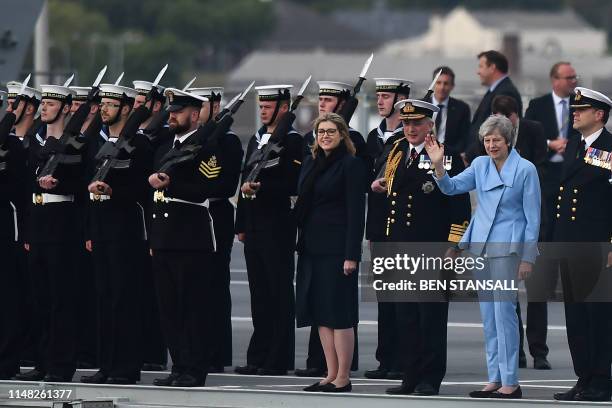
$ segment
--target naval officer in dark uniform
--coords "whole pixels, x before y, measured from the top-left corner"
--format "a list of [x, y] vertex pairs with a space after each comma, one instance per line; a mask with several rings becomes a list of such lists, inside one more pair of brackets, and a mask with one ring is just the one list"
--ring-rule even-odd
[[[610, 293], [610, 288], [599, 288], [597, 286], [601, 274], [609, 274], [612, 261], [612, 212], [609, 207], [612, 202], [612, 185], [609, 180], [611, 175], [609, 168], [598, 166], [604, 164], [599, 159], [609, 156], [612, 151], [612, 135], [605, 128], [612, 105], [612, 100], [601, 93], [587, 88], [576, 87], [574, 100], [571, 106], [573, 110], [573, 127], [580, 132], [580, 138], [569, 139], [565, 153], [553, 227], [553, 242], [569, 243], [573, 253], [559, 263], [563, 288], [568, 342], [573, 364], [578, 381], [569, 391], [557, 393], [553, 397], [558, 400], [595, 401], [611, 401], [612, 327]], [[593, 299], [589, 296], [595, 291], [602, 289], [605, 293], [604, 299]]]
[[[386, 195], [389, 203], [385, 229], [386, 242], [459, 242], [470, 218], [470, 203], [468, 193], [448, 198], [433, 182], [428, 166], [418, 166], [428, 160], [425, 148], [425, 137], [433, 131], [434, 123], [432, 116], [440, 109], [430, 103], [413, 99], [396, 102], [394, 108], [399, 110], [403, 125], [404, 138], [397, 140], [387, 159], [384, 177], [372, 182], [372, 192]], [[401, 386], [388, 389], [388, 394], [437, 395], [446, 370], [448, 302], [425, 302], [407, 301], [395, 303], [395, 313], [400, 346], [399, 351], [404, 373]], [[456, 151], [451, 157], [449, 174], [459, 174], [464, 168], [460, 155]]]

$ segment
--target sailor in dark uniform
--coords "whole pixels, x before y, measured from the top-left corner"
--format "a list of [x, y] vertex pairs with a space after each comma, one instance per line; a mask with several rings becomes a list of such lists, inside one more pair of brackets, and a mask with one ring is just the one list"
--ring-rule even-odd
[[[395, 141], [403, 137], [403, 129], [398, 110], [393, 107], [396, 102], [408, 98], [412, 81], [404, 79], [392, 78], [375, 78], [376, 86], [377, 106], [378, 112], [382, 119], [378, 127], [369, 132], [367, 139], [367, 148], [371, 171], [369, 175], [369, 181], [372, 182], [380, 172]], [[398, 356], [399, 343], [395, 320], [395, 308], [392, 302], [378, 302], [378, 342], [375, 356], [379, 363], [379, 368], [364, 372], [365, 377], [376, 379], [401, 379], [402, 371]], [[385, 227], [389, 203], [383, 195], [369, 192], [368, 197], [366, 228], [366, 239], [372, 242], [382, 242], [385, 238]]]
[[[433, 181], [429, 167], [425, 165], [428, 159], [425, 149], [425, 137], [432, 132], [434, 127], [433, 114], [440, 110], [435, 105], [419, 100], [409, 99], [395, 103], [394, 108], [400, 111], [400, 118], [403, 122], [404, 138], [396, 140], [386, 162], [384, 177], [373, 181], [372, 190], [385, 195], [389, 203], [385, 229], [386, 242], [459, 242], [469, 222], [471, 213], [469, 195], [465, 194], [450, 197], [443, 194]], [[387, 394], [437, 395], [446, 370], [448, 302], [395, 302], [397, 328], [399, 335], [399, 352], [404, 374], [401, 386], [388, 389]], [[457, 151], [452, 156], [448, 172], [454, 176], [465, 169]]]
[[13, 102], [7, 106], [6, 113], [0, 124], [0, 257], [3, 261], [2, 285], [0, 285], [0, 327], [0, 379], [9, 380], [19, 372], [20, 358], [26, 357], [24, 345], [28, 344], [28, 336], [33, 334], [31, 326], [38, 326], [30, 307], [32, 301], [30, 291], [31, 286], [28, 281], [26, 253], [23, 244], [23, 236], [29, 199], [31, 199], [27, 165], [27, 151], [24, 141], [28, 130], [33, 124], [35, 115], [42, 96], [38, 90], [28, 87], [21, 93], [21, 84], [8, 85], [9, 94], [14, 98], [19, 95], [19, 104], [14, 107]]
[[[167, 346], [163, 340], [157, 299], [152, 270], [151, 257], [148, 252], [143, 254], [142, 264], [141, 297], [143, 336], [149, 340], [142, 345], [143, 371], [162, 371], [166, 369], [167, 361]], [[164, 94], [164, 87], [156, 85], [158, 92], [152, 93], [151, 116], [140, 124], [138, 132], [149, 140], [151, 146], [154, 152], [162, 145], [167, 143], [172, 136], [167, 123], [169, 113], [165, 108], [166, 98]], [[136, 110], [139, 106], [144, 105], [153, 86], [152, 82], [141, 80], [133, 81], [134, 88], [137, 92], [132, 109]], [[142, 204], [146, 213], [150, 214], [152, 200], [145, 200]], [[148, 222], [151, 217], [146, 217]]]
[[[349, 84], [331, 81], [318, 81], [319, 88], [318, 109], [319, 116], [328, 113], [336, 113], [340, 112], [352, 88]], [[294, 373], [298, 376], [306, 376], [308, 377], [325, 375], [326, 363], [318, 331], [318, 327], [311, 325], [308, 347], [308, 354], [306, 362], [306, 369], [296, 369]], [[349, 127], [349, 136], [356, 150], [355, 156], [361, 158], [365, 166], [369, 165], [367, 154], [366, 142], [362, 135], [356, 130]], [[304, 140], [305, 157], [313, 154], [311, 150], [315, 140], [314, 130], [305, 133]], [[351, 371], [358, 371], [358, 346], [357, 327], [355, 327], [355, 343]], [[369, 181], [367, 183], [369, 187]]]
[[[224, 159], [223, 171], [221, 175], [227, 181], [223, 183], [224, 190], [219, 190], [219, 196], [209, 198], [210, 205], [209, 210], [214, 221], [217, 250], [213, 256], [214, 262], [211, 271], [213, 275], [213, 295], [216, 312], [213, 317], [213, 330], [216, 334], [212, 340], [212, 356], [210, 372], [223, 372], [225, 366], [232, 366], [232, 333], [231, 310], [230, 275], [231, 254], [234, 238], [234, 218], [235, 208], [229, 199], [235, 195], [240, 178], [243, 154], [242, 144], [238, 136], [230, 130], [219, 138], [218, 143]], [[188, 88], [191, 93], [207, 98], [209, 102], [204, 102], [200, 111], [200, 125], [202, 126], [214, 119], [219, 112], [223, 91], [223, 87]], [[210, 172], [209, 177], [215, 176], [216, 172]]]
[[[611, 401], [612, 327], [610, 293], [610, 287], [599, 288], [600, 275], [609, 275], [612, 262], [612, 213], [610, 204], [612, 200], [612, 188], [610, 167], [610, 153], [612, 149], [612, 135], [605, 127], [612, 105], [612, 100], [601, 93], [587, 88], [576, 87], [574, 100], [571, 106], [573, 113], [573, 127], [580, 132], [580, 137], [569, 139], [565, 153], [553, 228], [553, 242], [569, 244], [571, 255], [559, 262], [564, 298], [567, 334], [571, 357], [578, 382], [568, 391], [554, 394], [555, 400], [598, 401]], [[598, 291], [605, 292], [602, 298], [592, 297]]]
[[251, 157], [267, 144], [278, 124], [289, 110], [291, 85], [271, 85], [257, 88], [258, 92], [260, 118], [263, 125], [249, 141], [246, 155], [241, 192], [239, 196], [235, 229], [239, 240], [245, 244], [245, 254], [251, 299], [251, 311], [254, 329], [247, 352], [247, 366], [236, 367], [235, 371], [240, 374], [283, 375], [294, 367], [295, 305], [293, 282], [295, 267], [294, 256], [296, 237], [296, 224], [291, 212], [292, 196], [297, 196], [297, 185], [303, 154], [302, 136], [291, 128], [286, 135], [279, 135], [283, 149], [279, 155], [271, 156], [270, 167], [263, 169], [255, 183], [244, 182], [254, 165], [249, 165]]
[[[149, 183], [155, 190], [151, 218], [150, 243], [163, 333], [173, 362], [172, 372], [168, 377], [156, 379], [153, 384], [160, 386], [195, 387], [204, 386], [210, 365], [212, 314], [216, 312], [212, 304], [213, 256], [216, 249], [216, 240], [212, 218], [209, 212], [209, 198], [217, 197], [223, 181], [218, 175], [223, 171], [223, 162], [217, 158], [218, 152], [208, 150], [204, 147], [194, 155], [194, 159], [173, 167], [166, 171], [149, 176]], [[199, 113], [202, 105], [207, 99], [179, 89], [167, 88], [165, 92], [169, 103], [169, 126], [175, 137], [157, 150], [155, 168], [160, 169], [162, 165], [161, 158], [173, 148], [179, 149], [184, 145], [202, 145], [198, 131]], [[217, 175], [211, 178], [207, 176], [209, 169]]]
[[[152, 163], [152, 151], [148, 139], [137, 132], [139, 126], [150, 114], [148, 107], [143, 105], [130, 115], [136, 93], [135, 89], [113, 84], [100, 84], [100, 91], [102, 120], [109, 128], [109, 141], [101, 148], [100, 153], [114, 146], [124, 146], [113, 159], [120, 160], [129, 160], [129, 164], [119, 169], [111, 168], [106, 177], [97, 176], [89, 185], [90, 214], [89, 218], [99, 311], [99, 352], [100, 370], [92, 376], [82, 376], [81, 381], [87, 383], [132, 384], [139, 380], [142, 361], [142, 343], [140, 290], [142, 277], [142, 260], [147, 250], [146, 243], [145, 212], [142, 203], [150, 196], [147, 178], [151, 171]], [[104, 157], [97, 159], [96, 172], [108, 162], [109, 158]]]
[[[70, 382], [76, 369], [77, 313], [73, 303], [73, 295], [78, 290], [77, 279], [80, 252], [83, 245], [81, 223], [74, 221], [79, 213], [78, 202], [84, 199], [85, 188], [82, 143], [79, 139], [78, 127], [68, 140], [72, 143], [60, 143], [74, 92], [67, 87], [54, 85], [42, 85], [41, 119], [46, 126], [36, 134], [29, 147], [29, 159], [33, 189], [29, 212], [26, 244], [29, 248], [28, 268], [33, 278], [37, 312], [41, 323], [40, 350], [42, 361], [35, 369], [16, 376], [18, 380], [31, 381]], [[44, 174], [47, 163], [60, 157], [72, 157], [75, 162], [70, 164], [61, 159], [53, 174]], [[61, 152], [66, 156], [56, 156]]]

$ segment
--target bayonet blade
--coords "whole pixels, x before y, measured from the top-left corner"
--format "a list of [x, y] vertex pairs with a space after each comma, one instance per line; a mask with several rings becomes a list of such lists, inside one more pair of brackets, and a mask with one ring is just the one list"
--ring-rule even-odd
[[440, 69], [436, 75], [433, 79], [433, 80], [430, 85], [428, 89], [428, 91], [434, 91], [434, 88], [437, 81], [442, 72], [442, 69]]
[[310, 75], [304, 82], [301, 87], [299, 91], [297, 96], [302, 96], [310, 81], [312, 77], [312, 75]]
[[372, 62], [374, 54], [372, 53], [368, 59], [366, 61], [359, 76], [361, 78], [366, 78], [366, 75]]
[[119, 85], [119, 84], [121, 81], [124, 75], [124, 72], [122, 72], [117, 79], [114, 84], [115, 85]]
[[19, 94], [23, 94], [23, 93], [29, 82], [31, 77], [31, 75], [30, 73], [22, 83], [21, 88]]
[[95, 80], [92, 85], [93, 88], [98, 87], [98, 86], [100, 83], [106, 72], [107, 68], [107, 66], [105, 65], [98, 74]]
[[75, 74], [73, 73], [65, 82], [63, 86], [66, 87], [68, 87], [71, 83], [74, 78]]
[[185, 91], [189, 88], [191, 87], [191, 86], [195, 81], [197, 77], [196, 75], [195, 77], [194, 77], [184, 86], [182, 90]]
[[226, 104], [223, 108], [223, 110], [229, 109], [241, 96], [242, 94], [239, 93]]
[[160, 71], [154, 81], [152, 86], [155, 87], [158, 85], [161, 79], [166, 71], [168, 67], [168, 64], [166, 64]]
[[244, 100], [244, 99], [246, 96], [250, 91], [254, 85], [255, 83], [255, 81], [252, 81], [249, 85], [240, 95], [240, 100]]

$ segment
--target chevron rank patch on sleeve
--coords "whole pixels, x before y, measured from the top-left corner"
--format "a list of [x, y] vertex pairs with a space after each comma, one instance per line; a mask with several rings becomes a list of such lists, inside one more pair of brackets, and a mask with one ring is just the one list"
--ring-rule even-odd
[[199, 170], [206, 178], [211, 179], [218, 177], [221, 171], [222, 167], [217, 165], [217, 161], [216, 156], [212, 155], [207, 162], [201, 161], [199, 166]]

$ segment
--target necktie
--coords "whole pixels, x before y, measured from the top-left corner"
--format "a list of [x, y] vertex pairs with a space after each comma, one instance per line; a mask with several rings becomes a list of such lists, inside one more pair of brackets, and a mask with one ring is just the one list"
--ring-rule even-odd
[[413, 161], [417, 159], [418, 155], [418, 154], [415, 148], [412, 148], [410, 154], [410, 161]]
[[174, 149], [179, 149], [181, 145], [181, 143], [177, 138], [174, 142]]
[[435, 122], [436, 132], [439, 132], [440, 130], [441, 123], [444, 106], [443, 104], [437, 104], [438, 108], [440, 109], [436, 116]]
[[561, 121], [560, 136], [567, 139], [568, 135], [569, 121], [569, 111], [566, 100], [561, 100], [561, 111], [562, 109], [561, 117]]

